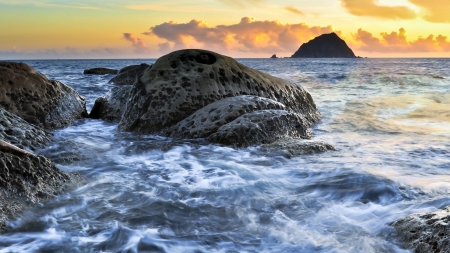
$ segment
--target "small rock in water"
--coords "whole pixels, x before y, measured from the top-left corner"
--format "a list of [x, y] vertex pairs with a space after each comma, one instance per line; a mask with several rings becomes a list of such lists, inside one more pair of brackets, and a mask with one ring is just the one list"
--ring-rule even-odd
[[93, 69], [88, 69], [84, 70], [83, 74], [88, 75], [102, 75], [113, 74], [117, 74], [118, 72], [118, 70], [106, 68], [91, 68]]
[[447, 206], [446, 208], [429, 213], [423, 214], [414, 214], [390, 224], [393, 226], [397, 233], [398, 238], [405, 243], [405, 248], [415, 249], [413, 251], [417, 253], [440, 252], [450, 252], [450, 206]]
[[90, 113], [90, 117], [96, 119], [116, 120], [120, 120], [125, 109], [126, 103], [129, 97], [130, 92], [133, 86], [127, 85], [128, 86], [115, 87], [111, 89], [108, 93], [101, 97], [97, 98], [93, 107]]

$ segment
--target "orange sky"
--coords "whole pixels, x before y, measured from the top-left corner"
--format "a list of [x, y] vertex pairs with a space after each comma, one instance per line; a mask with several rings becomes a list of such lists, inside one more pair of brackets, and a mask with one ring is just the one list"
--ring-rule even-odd
[[344, 39], [357, 55], [372, 57], [450, 57], [450, 0], [280, 0], [276, 1], [260, 0], [131, 0], [111, 0], [106, 2], [79, 0], [16, 0], [12, 1], [0, 0], [0, 59], [53, 59], [76, 58], [157, 58], [171, 51], [184, 48], [203, 48], [234, 57], [259, 57], [266, 58], [275, 53], [282, 57], [291, 56], [301, 44], [323, 33], [336, 32]]

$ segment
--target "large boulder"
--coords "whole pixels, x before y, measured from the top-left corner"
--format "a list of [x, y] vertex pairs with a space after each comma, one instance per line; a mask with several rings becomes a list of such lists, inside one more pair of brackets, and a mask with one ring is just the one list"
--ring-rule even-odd
[[74, 187], [79, 183], [83, 181], [81, 176], [77, 173], [67, 174], [56, 167], [54, 163], [42, 156], [26, 155], [14, 152], [5, 152], [0, 149], [0, 232], [4, 231], [6, 227], [6, 221], [17, 217], [23, 209], [53, 197], [67, 189]]
[[45, 76], [24, 63], [0, 62], [0, 106], [6, 110], [17, 115], [28, 122], [48, 129], [52, 129], [62, 127], [69, 125], [76, 119], [87, 116], [84, 97], [80, 96], [74, 89], [58, 81], [50, 80]]
[[84, 70], [83, 74], [88, 75], [102, 75], [113, 74], [117, 74], [118, 72], [118, 70], [106, 68], [90, 68], [92, 69], [88, 69]]
[[321, 35], [306, 43], [303, 43], [297, 51], [292, 56], [292, 58], [356, 58], [356, 57], [352, 50], [348, 46], [345, 41], [340, 38], [335, 32]]
[[174, 138], [206, 138], [217, 131], [220, 127], [233, 121], [242, 115], [256, 111], [263, 110], [283, 110], [287, 107], [282, 104], [273, 100], [256, 96], [246, 95], [222, 99], [210, 104], [200, 109], [175, 125], [163, 131], [164, 135]]
[[116, 76], [112, 78], [109, 82], [120, 85], [130, 85], [134, 84], [134, 82], [138, 80], [140, 76], [147, 68], [151, 67], [152, 66], [145, 63], [143, 63], [139, 65], [132, 65], [125, 67], [120, 70], [119, 71]]
[[52, 134], [42, 129], [28, 123], [16, 115], [8, 112], [4, 109], [0, 107], [0, 141], [5, 141], [14, 145], [20, 148], [27, 148], [33, 150], [40, 148], [42, 148], [52, 140]]
[[173, 52], [158, 59], [152, 67], [146, 70], [134, 85], [125, 111], [119, 124], [119, 129], [125, 131], [133, 131], [143, 133], [159, 133], [163, 130], [176, 124], [203, 107], [225, 98], [246, 95], [252, 95], [267, 98], [283, 104], [289, 113], [278, 114], [286, 118], [292, 119], [301, 114], [300, 119], [309, 125], [318, 121], [321, 117], [310, 94], [299, 85], [292, 83], [245, 66], [233, 59], [210, 51], [193, 49]]
[[95, 103], [90, 113], [90, 117], [96, 119], [116, 120], [120, 120], [125, 108], [132, 86], [126, 85], [128, 86], [114, 87], [107, 93], [103, 96], [96, 99]]
[[395, 228], [399, 240], [405, 243], [405, 248], [414, 249], [414, 253], [443, 252], [450, 252], [450, 231], [449, 227], [450, 221], [450, 205], [442, 210], [438, 210], [430, 213], [420, 214], [414, 214], [390, 224]]

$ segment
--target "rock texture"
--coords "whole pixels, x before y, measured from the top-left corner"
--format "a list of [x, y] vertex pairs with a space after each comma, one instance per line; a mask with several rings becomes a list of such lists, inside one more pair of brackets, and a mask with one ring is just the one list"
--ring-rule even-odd
[[142, 74], [147, 68], [151, 67], [152, 66], [147, 64], [143, 63], [139, 65], [133, 65], [120, 69], [116, 76], [111, 79], [110, 82], [115, 84], [122, 85], [130, 85], [134, 84], [135, 80], [136, 82]]
[[344, 40], [340, 39], [338, 35], [333, 32], [333, 33], [321, 35], [306, 43], [302, 44], [298, 50], [292, 56], [292, 58], [356, 58], [356, 57], [352, 50], [347, 45]]
[[[203, 107], [220, 100], [230, 97], [245, 95], [252, 95], [271, 99], [284, 105], [287, 112], [276, 112], [258, 113], [241, 119], [243, 122], [250, 119], [261, 120], [264, 115], [272, 118], [271, 126], [278, 126], [275, 117], [285, 124], [295, 126], [289, 122], [295, 120], [301, 120], [306, 125], [317, 122], [321, 117], [310, 94], [300, 86], [247, 67], [228, 57], [209, 51], [192, 49], [173, 52], [158, 59], [151, 69], [147, 69], [134, 85], [124, 113], [119, 125], [119, 129], [125, 131], [133, 131], [143, 133], [159, 133], [163, 130], [176, 124]], [[299, 131], [298, 136], [310, 136], [304, 131]], [[220, 140], [219, 135], [215, 139]]]
[[442, 210], [438, 210], [434, 212], [423, 214], [415, 214], [403, 219], [397, 221], [391, 224], [395, 229], [400, 240], [404, 242], [406, 248], [414, 249], [414, 253], [443, 252], [450, 252], [450, 231], [449, 227], [450, 221], [450, 205]]
[[291, 158], [296, 156], [307, 155], [326, 152], [326, 151], [335, 150], [335, 147], [327, 143], [320, 141], [304, 140], [289, 138], [283, 138], [285, 139], [280, 139], [274, 142], [269, 144], [265, 144], [260, 147], [260, 150], [267, 155], [273, 156], [277, 156], [279, 155], [283, 156], [287, 158]]
[[49, 129], [63, 127], [69, 125], [76, 119], [87, 116], [84, 97], [80, 96], [75, 90], [58, 81], [50, 80], [45, 76], [24, 63], [0, 62], [0, 106], [6, 110], [17, 115], [30, 123]]
[[164, 134], [173, 138], [206, 138], [217, 131], [220, 127], [229, 123], [241, 116], [245, 114], [260, 110], [284, 110], [286, 106], [270, 99], [248, 95], [244, 95], [224, 99], [210, 104], [200, 109], [190, 116], [164, 131]]
[[126, 85], [128, 86], [115, 87], [108, 92], [108, 93], [103, 96], [96, 99], [95, 103], [90, 113], [90, 117], [96, 119], [116, 120], [120, 120], [125, 109], [125, 108], [132, 86]]
[[304, 138], [308, 139], [311, 137], [312, 133], [307, 126], [309, 125], [305, 118], [299, 114], [282, 110], [262, 110], [260, 111], [256, 111], [242, 115], [235, 120], [221, 127], [213, 134], [208, 137], [209, 141], [237, 147], [245, 147], [253, 145], [266, 144], [271, 143], [279, 139], [291, 137], [296, 138]]
[[91, 75], [102, 75], [113, 74], [117, 74], [118, 72], [118, 70], [105, 68], [94, 68], [90, 69], [87, 69], [83, 72], [86, 76], [87, 74]]
[[6, 227], [5, 222], [18, 216], [19, 212], [29, 206], [53, 197], [61, 192], [66, 188], [70, 188], [82, 181], [80, 174], [67, 174], [60, 170], [49, 160], [44, 157], [31, 155], [27, 156], [0, 151], [0, 232], [4, 231]]
[[8, 112], [4, 109], [0, 107], [0, 140], [2, 140], [12, 144], [20, 148], [27, 148], [32, 150], [36, 150], [38, 148], [42, 148], [52, 140], [52, 134], [45, 131], [28, 123], [19, 117], [13, 114]]

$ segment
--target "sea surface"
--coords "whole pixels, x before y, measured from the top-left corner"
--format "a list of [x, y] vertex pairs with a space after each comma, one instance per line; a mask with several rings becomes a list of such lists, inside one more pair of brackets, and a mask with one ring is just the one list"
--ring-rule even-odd
[[[0, 253], [19, 252], [302, 252], [411, 252], [402, 248], [389, 224], [414, 213], [429, 212], [450, 204], [450, 59], [237, 59], [245, 65], [297, 83], [308, 89], [324, 118], [313, 127], [313, 139], [328, 142], [336, 147], [337, 151], [291, 158], [262, 155], [256, 147], [236, 149], [193, 140], [174, 140], [154, 135], [141, 136], [117, 131], [117, 122], [87, 119], [80, 120], [70, 127], [54, 131], [55, 143], [37, 153], [51, 158], [64, 171], [82, 173], [88, 184], [24, 212], [17, 220], [10, 221], [10, 232], [0, 235]], [[133, 64], [152, 63], [156, 60], [35, 60], [25, 62], [44, 74], [71, 86], [87, 99], [88, 112], [95, 100], [115, 86], [107, 82], [114, 76], [83, 76], [83, 69], [97, 67], [120, 68]]]

